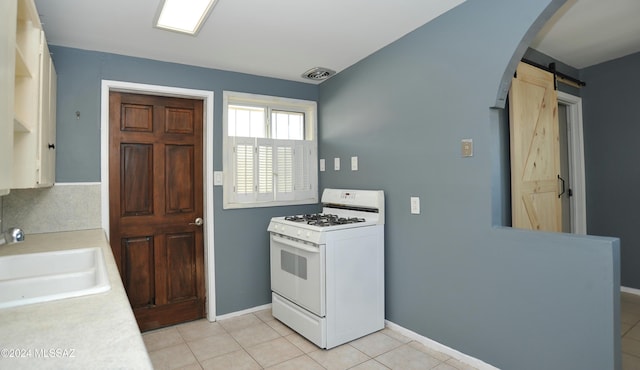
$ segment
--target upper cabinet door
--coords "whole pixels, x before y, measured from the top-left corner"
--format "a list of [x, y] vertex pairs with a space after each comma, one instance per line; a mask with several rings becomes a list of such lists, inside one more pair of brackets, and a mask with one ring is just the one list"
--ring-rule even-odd
[[15, 49], [17, 5], [17, 0], [4, 0], [0, 2], [0, 69], [0, 90], [3, 94], [0, 94], [0, 196], [8, 194], [9, 190], [12, 186], [13, 152], [13, 141], [14, 119], [13, 110], [14, 106], [15, 60]]
[[52, 186], [55, 180], [55, 133], [56, 77], [51, 58], [35, 5], [33, 0], [17, 0], [15, 48], [15, 75], [13, 117], [13, 164], [11, 188], [31, 188]]

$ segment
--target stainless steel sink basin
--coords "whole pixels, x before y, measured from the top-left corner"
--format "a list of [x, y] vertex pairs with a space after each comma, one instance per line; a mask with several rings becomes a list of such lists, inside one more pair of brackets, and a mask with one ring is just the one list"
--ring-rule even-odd
[[0, 257], [0, 308], [5, 308], [106, 292], [110, 289], [110, 285], [103, 254], [101, 248], [86, 248], [60, 251], [26, 254]]

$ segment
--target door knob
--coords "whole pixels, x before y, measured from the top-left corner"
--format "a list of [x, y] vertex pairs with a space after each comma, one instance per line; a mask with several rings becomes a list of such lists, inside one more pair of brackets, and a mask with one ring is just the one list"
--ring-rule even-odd
[[194, 222], [188, 224], [191, 225], [202, 226], [204, 222], [202, 218], [199, 217], [195, 219]]

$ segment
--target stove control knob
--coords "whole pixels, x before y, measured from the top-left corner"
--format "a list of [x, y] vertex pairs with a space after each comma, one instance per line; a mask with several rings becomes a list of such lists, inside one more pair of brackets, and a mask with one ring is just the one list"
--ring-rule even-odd
[[302, 233], [302, 231], [300, 230], [299, 231], [298, 229], [297, 234], [299, 237]]

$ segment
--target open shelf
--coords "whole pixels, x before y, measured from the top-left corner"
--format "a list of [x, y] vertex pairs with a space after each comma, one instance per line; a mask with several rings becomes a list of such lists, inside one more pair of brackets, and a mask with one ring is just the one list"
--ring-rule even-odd
[[15, 71], [16, 77], [26, 77], [30, 78], [33, 77], [33, 73], [31, 71], [27, 63], [24, 55], [19, 45], [16, 45], [15, 56]]
[[31, 131], [19, 118], [15, 117], [14, 118], [14, 132], [18, 132], [27, 133], [31, 132]]

